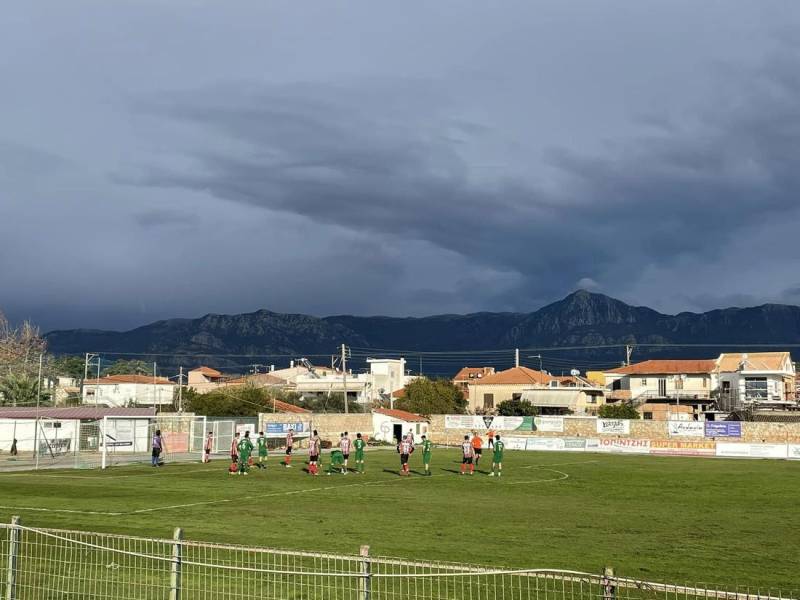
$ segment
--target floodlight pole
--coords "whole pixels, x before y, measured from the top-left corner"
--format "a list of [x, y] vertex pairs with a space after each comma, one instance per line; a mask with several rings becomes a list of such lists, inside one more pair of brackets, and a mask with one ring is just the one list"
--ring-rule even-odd
[[35, 423], [34, 442], [35, 464], [35, 469], [39, 469], [38, 433], [39, 435], [40, 419], [41, 386], [42, 381], [43, 353], [40, 353], [37, 386], [37, 393], [36, 414]]
[[346, 415], [349, 411], [348, 406], [347, 374], [346, 357], [346, 348], [345, 344], [341, 344], [341, 353], [343, 376], [343, 382], [344, 404], [344, 411]]

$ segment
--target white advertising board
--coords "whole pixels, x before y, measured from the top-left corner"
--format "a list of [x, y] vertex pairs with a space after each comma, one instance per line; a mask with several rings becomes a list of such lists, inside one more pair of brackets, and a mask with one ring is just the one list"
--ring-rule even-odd
[[527, 438], [523, 437], [505, 437], [501, 439], [503, 440], [505, 449], [516, 450], [525, 450]]
[[527, 440], [527, 445], [526, 449], [530, 451], [557, 451], [564, 450], [565, 444], [563, 439], [559, 438], [537, 437], [529, 437]]
[[564, 432], [564, 421], [563, 417], [555, 416], [546, 416], [540, 417], [536, 416], [534, 420], [535, 429], [544, 432]]
[[532, 417], [502, 416], [460, 415], [445, 415], [445, 429], [487, 430], [492, 429], [497, 431], [532, 430]]
[[800, 444], [788, 444], [788, 459], [800, 459]]
[[705, 427], [704, 422], [698, 421], [684, 421], [670, 420], [668, 423], [668, 433], [670, 437], [704, 437], [705, 433]]
[[717, 442], [716, 455], [722, 457], [770, 458], [788, 458], [788, 446], [785, 444], [756, 444], [721, 442]]
[[630, 421], [625, 419], [597, 419], [597, 433], [602, 434], [630, 434]]
[[611, 439], [600, 439], [597, 450], [602, 452], [623, 453], [627, 453], [648, 454], [650, 450], [650, 440], [641, 439], [617, 438]]

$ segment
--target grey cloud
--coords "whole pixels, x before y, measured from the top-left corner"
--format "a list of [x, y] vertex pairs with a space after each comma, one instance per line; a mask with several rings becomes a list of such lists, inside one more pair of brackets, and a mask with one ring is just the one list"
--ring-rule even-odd
[[[235, 107], [213, 101], [161, 98], [160, 116], [190, 122], [248, 144], [248, 149], [237, 155], [224, 155], [207, 150], [190, 153], [204, 167], [197, 173], [174, 172], [153, 166], [141, 184], [208, 191], [220, 199], [300, 215], [315, 222], [386, 236], [422, 240], [486, 266], [515, 271], [527, 279], [522, 288], [512, 292], [524, 304], [563, 293], [587, 274], [610, 290], [649, 265], [667, 266], [680, 256], [717, 260], [726, 246], [769, 219], [798, 219], [800, 132], [792, 125], [800, 121], [800, 59], [788, 52], [767, 61], [753, 74], [745, 72], [715, 99], [716, 108], [698, 111], [687, 126], [619, 140], [603, 155], [584, 155], [565, 149], [552, 149], [545, 159], [557, 172], [558, 186], [545, 189], [529, 181], [501, 177], [477, 182], [458, 146], [441, 133], [447, 126], [437, 113], [458, 109], [456, 102], [441, 95], [436, 111], [422, 116], [396, 112], [387, 117], [381, 104], [353, 101], [355, 96], [322, 86], [298, 88], [274, 86], [243, 90], [231, 85], [223, 94]], [[462, 137], [481, 134], [480, 123], [460, 127]], [[407, 94], [400, 86], [393, 92], [396, 100]], [[192, 93], [190, 98], [207, 98], [208, 94]], [[409, 128], [409, 120], [423, 126]]]

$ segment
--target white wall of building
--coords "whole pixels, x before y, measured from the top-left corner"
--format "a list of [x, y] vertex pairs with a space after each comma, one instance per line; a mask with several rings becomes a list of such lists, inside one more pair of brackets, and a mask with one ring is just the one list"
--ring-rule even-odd
[[101, 384], [84, 384], [83, 389], [83, 404], [96, 404], [111, 407], [144, 406], [159, 406], [172, 405], [174, 398], [174, 393], [176, 386], [172, 384], [147, 384], [125, 383], [105, 383]]

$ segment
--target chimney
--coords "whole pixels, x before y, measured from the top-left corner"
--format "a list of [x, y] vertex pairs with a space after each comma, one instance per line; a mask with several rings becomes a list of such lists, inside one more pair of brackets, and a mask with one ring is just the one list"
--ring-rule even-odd
[[290, 368], [294, 368], [295, 364], [295, 362], [296, 361], [292, 360], [290, 362]]
[[271, 373], [275, 371], [275, 366], [273, 363], [269, 368], [269, 372]]

